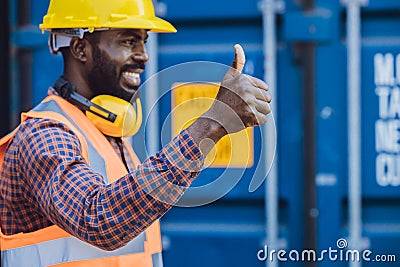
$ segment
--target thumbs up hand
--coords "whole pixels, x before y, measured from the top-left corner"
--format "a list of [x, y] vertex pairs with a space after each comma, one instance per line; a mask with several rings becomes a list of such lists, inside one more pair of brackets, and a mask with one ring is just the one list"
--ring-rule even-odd
[[228, 134], [240, 131], [245, 128], [260, 125], [266, 123], [266, 116], [271, 110], [269, 104], [271, 97], [266, 83], [259, 79], [242, 73], [245, 62], [245, 55], [242, 47], [238, 44], [234, 45], [235, 57], [230, 68], [223, 78], [218, 94], [211, 108], [205, 114], [220, 124]]
[[188, 128], [195, 143], [198, 144], [203, 154], [207, 155], [214, 145], [219, 140], [225, 135], [237, 132], [249, 127], [261, 125], [267, 121], [266, 116], [271, 110], [269, 104], [271, 100], [271, 96], [268, 91], [268, 87], [266, 83], [259, 79], [242, 73], [245, 62], [245, 55], [242, 47], [238, 44], [234, 46], [235, 53], [235, 57], [230, 68], [225, 75], [222, 81], [217, 95], [211, 107]]

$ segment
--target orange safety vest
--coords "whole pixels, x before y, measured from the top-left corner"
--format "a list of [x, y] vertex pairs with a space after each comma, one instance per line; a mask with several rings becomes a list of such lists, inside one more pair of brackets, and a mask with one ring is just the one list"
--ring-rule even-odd
[[[9, 235], [5, 235], [0, 231], [1, 267], [42, 267], [46, 266], [69, 267], [79, 266], [84, 267], [103, 267], [162, 266], [161, 250], [162, 252], [159, 222], [158, 219], [142, 233], [123, 247], [113, 251], [104, 251], [74, 237], [55, 225], [32, 232]], [[21, 120], [25, 121], [29, 118], [47, 118], [61, 122], [68, 126], [78, 137], [82, 146], [83, 156], [87, 161], [92, 169], [103, 175], [109, 184], [128, 173], [127, 170], [107, 139], [95, 127], [80, 110], [59, 96], [51, 95], [46, 98], [32, 110], [21, 115]], [[0, 166], [2, 166], [7, 145], [12, 139], [16, 131], [0, 139]], [[139, 161], [131, 146], [127, 146], [132, 161], [137, 166]]]

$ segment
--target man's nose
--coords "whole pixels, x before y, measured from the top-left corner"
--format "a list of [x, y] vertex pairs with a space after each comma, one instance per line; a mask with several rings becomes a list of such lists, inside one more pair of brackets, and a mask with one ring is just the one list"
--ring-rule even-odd
[[133, 52], [132, 58], [133, 57], [135, 61], [141, 61], [145, 63], [146, 62], [150, 59], [149, 58], [145, 45], [142, 45], [141, 48], [137, 49], [136, 48]]

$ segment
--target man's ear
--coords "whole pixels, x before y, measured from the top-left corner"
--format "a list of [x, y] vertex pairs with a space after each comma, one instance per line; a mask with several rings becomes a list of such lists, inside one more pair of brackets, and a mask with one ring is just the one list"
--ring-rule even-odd
[[81, 39], [77, 37], [73, 37], [70, 42], [70, 51], [72, 56], [77, 60], [83, 63], [87, 61], [87, 54], [89, 50], [88, 43], [85, 39]]

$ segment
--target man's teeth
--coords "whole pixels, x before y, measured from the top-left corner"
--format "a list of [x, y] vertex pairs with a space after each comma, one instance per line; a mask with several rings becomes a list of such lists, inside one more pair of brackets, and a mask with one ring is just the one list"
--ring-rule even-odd
[[131, 78], [139, 78], [140, 75], [138, 73], [130, 72], [124, 72], [123, 75], [128, 77]]

